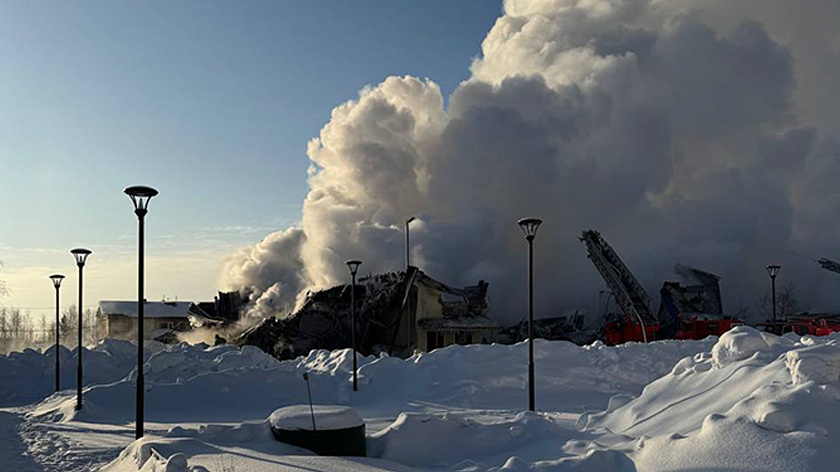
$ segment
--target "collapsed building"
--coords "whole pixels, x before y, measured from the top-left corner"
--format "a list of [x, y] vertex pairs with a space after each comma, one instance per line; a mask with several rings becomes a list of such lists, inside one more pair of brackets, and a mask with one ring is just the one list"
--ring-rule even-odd
[[[487, 293], [488, 283], [482, 280], [477, 285], [461, 288], [453, 287], [433, 279], [416, 267], [411, 266], [405, 271], [371, 275], [359, 280], [355, 288], [356, 310], [356, 349], [363, 354], [375, 354], [383, 352], [396, 356], [407, 357], [417, 350], [426, 351], [453, 344], [490, 343], [494, 341], [501, 327], [488, 317], [489, 306]], [[340, 285], [331, 288], [309, 293], [300, 309], [285, 317], [271, 317], [263, 320], [241, 334], [236, 341], [240, 345], [253, 345], [278, 358], [285, 359], [307, 354], [311, 349], [337, 349], [351, 346], [351, 285]]]
[[[597, 330], [585, 325], [586, 319], [585, 312], [575, 310], [574, 312], [564, 315], [553, 317], [534, 319], [533, 324], [534, 339], [538, 338], [555, 341], [562, 340], [569, 341], [581, 345], [589, 344], [597, 339]], [[511, 344], [528, 340], [528, 321], [524, 319], [517, 324], [502, 330], [498, 338], [499, 343]]]
[[674, 270], [682, 278], [682, 283], [666, 281], [660, 290], [660, 303], [657, 317], [665, 334], [672, 335], [679, 329], [679, 319], [687, 317], [705, 317], [718, 318], [724, 314], [723, 309], [719, 282], [721, 278], [714, 274], [677, 263]]
[[201, 302], [196, 303], [198, 307], [205, 316], [202, 318], [191, 318], [192, 327], [199, 327], [207, 325], [214, 326], [222, 326], [235, 324], [240, 320], [247, 298], [237, 291], [222, 292], [218, 292], [213, 301]]

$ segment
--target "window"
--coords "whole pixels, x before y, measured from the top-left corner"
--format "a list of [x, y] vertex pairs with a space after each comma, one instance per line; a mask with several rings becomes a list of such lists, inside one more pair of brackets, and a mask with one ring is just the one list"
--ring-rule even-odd
[[430, 351], [444, 346], [444, 337], [442, 332], [434, 331], [430, 331], [426, 333], [426, 350]]

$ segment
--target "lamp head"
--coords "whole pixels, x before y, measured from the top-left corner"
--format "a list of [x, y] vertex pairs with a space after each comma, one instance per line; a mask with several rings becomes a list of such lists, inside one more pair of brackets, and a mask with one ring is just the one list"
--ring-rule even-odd
[[518, 221], [518, 223], [526, 237], [526, 240], [532, 241], [535, 237], [536, 234], [539, 227], [542, 223], [542, 220], [535, 218], [523, 218]]
[[85, 264], [87, 257], [93, 252], [89, 250], [84, 248], [76, 248], [70, 251], [73, 255], [75, 259], [78, 266], [81, 267]]
[[52, 281], [55, 288], [58, 289], [60, 286], [65, 276], [60, 274], [54, 274], [49, 276], [49, 277]]
[[412, 217], [409, 217], [406, 221], [406, 225], [407, 225], [412, 222], [416, 219], [413, 215]]
[[775, 278], [780, 270], [781, 267], [778, 265], [769, 265], [766, 267], [768, 274], [769, 274], [771, 278]]
[[350, 271], [351, 275], [355, 276], [357, 272], [358, 268], [362, 263], [361, 261], [355, 260], [349, 260], [344, 263], [348, 266], [348, 267]]
[[146, 186], [132, 186], [125, 189], [124, 191], [131, 199], [135, 208], [135, 213], [139, 216], [144, 216], [147, 212], [149, 203], [152, 197], [158, 195], [158, 191], [153, 188]]

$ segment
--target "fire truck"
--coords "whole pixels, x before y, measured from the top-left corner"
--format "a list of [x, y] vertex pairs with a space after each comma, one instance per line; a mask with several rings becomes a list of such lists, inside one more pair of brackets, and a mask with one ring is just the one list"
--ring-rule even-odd
[[[603, 329], [605, 344], [614, 345], [630, 341], [643, 342], [658, 339], [702, 339], [710, 335], [719, 336], [733, 327], [743, 323], [740, 319], [722, 315], [719, 290], [711, 291], [712, 299], [693, 287], [683, 287], [676, 283], [666, 282], [661, 292], [660, 310], [656, 316], [652, 313], [650, 297], [613, 248], [603, 239], [598, 231], [588, 230], [582, 233], [580, 240], [586, 244], [589, 258], [603, 279], [621, 311], [618, 315], [605, 317]], [[716, 288], [719, 276], [677, 264], [676, 272], [713, 282]], [[712, 307], [711, 312], [686, 312], [685, 306]]]
[[[760, 330], [778, 335], [782, 335], [788, 333], [793, 333], [799, 335], [823, 336], [828, 335], [834, 332], [840, 332], [840, 315], [804, 313], [797, 315], [784, 315], [782, 319], [772, 320], [757, 324], [756, 328]], [[840, 274], [840, 263], [826, 258], [821, 258], [816, 261], [824, 270]]]

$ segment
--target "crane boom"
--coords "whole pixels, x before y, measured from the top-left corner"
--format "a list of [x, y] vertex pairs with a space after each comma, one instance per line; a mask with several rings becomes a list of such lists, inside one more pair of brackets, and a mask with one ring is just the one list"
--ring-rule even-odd
[[821, 258], [817, 261], [823, 269], [834, 272], [840, 274], [840, 263], [830, 260], [826, 258]]
[[642, 322], [644, 326], [651, 326], [657, 323], [650, 309], [650, 298], [642, 286], [609, 244], [601, 238], [600, 233], [594, 230], [588, 230], [583, 232], [580, 240], [586, 244], [588, 252], [588, 256], [614, 295], [618, 304], [626, 316]]

